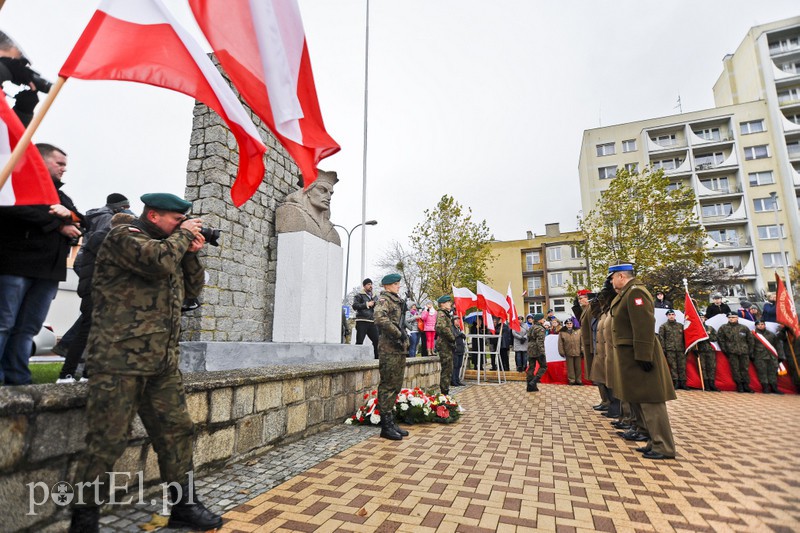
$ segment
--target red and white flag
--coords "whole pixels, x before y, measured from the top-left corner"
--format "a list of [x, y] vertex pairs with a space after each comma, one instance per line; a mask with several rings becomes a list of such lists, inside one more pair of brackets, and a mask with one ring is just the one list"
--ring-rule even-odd
[[509, 325], [512, 330], [519, 332], [521, 329], [518, 318], [518, 313], [517, 313], [513, 299], [510, 283], [509, 282], [506, 299], [509, 306]]
[[323, 159], [339, 151], [341, 147], [326, 133], [319, 105], [300, 10], [296, 0], [189, 0], [189, 4], [201, 29], [211, 45], [217, 58], [246, 102], [272, 132], [296, 162], [303, 176], [304, 187], [308, 187], [317, 177], [317, 165]]
[[478, 308], [487, 311], [492, 315], [497, 317], [504, 321], [508, 319], [508, 303], [502, 294], [479, 281], [477, 283], [477, 300]]
[[685, 353], [687, 353], [698, 343], [709, 338], [687, 289], [685, 296], [684, 327]]
[[59, 72], [59, 76], [93, 80], [120, 80], [138, 82], [174, 90], [193, 97], [215, 111], [227, 124], [239, 144], [239, 171], [231, 192], [234, 203], [239, 206], [249, 199], [264, 177], [264, 154], [266, 149], [254, 124], [236, 96], [201, 47], [175, 19], [160, 0], [103, 0]]
[[483, 309], [483, 321], [486, 329], [493, 334], [496, 332], [494, 325], [494, 321], [492, 316], [487, 309]]
[[477, 296], [468, 289], [466, 288], [458, 288], [453, 286], [452, 289], [453, 290], [454, 306], [457, 315], [464, 316], [469, 308], [477, 306]]
[[793, 335], [796, 338], [800, 337], [800, 326], [798, 323], [798, 317], [795, 306], [787, 291], [783, 281], [776, 271], [775, 275], [777, 287], [776, 296], [776, 318], [777, 322], [784, 325]]
[[[27, 205], [52, 205], [60, 203], [57, 192], [43, 159], [35, 145], [29, 144], [26, 148], [25, 153], [0, 191], [0, 206]], [[8, 104], [4, 96], [0, 94], [0, 169], [5, 166], [10, 158], [12, 152], [24, 133], [25, 128], [15, 113]]]

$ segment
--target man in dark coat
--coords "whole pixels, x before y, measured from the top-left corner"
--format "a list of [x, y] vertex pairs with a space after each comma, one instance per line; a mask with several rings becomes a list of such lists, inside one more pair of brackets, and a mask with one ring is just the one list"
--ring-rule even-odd
[[609, 267], [612, 277], [611, 282], [617, 294], [611, 305], [613, 344], [616, 356], [611, 370], [614, 374], [614, 396], [637, 405], [641, 412], [644, 424], [650, 438], [646, 445], [637, 449], [647, 459], [669, 459], [675, 457], [675, 446], [665, 401], [677, 399], [665, 357], [656, 338], [653, 298], [642, 283], [635, 277], [632, 264], [620, 264]]
[[709, 319], [719, 314], [723, 314], [726, 316], [731, 313], [731, 309], [727, 304], [722, 302], [722, 295], [719, 293], [715, 293], [712, 297], [712, 302], [707, 308], [705, 314], [705, 318]]
[[369, 337], [373, 345], [374, 358], [378, 360], [379, 354], [379, 332], [374, 320], [374, 312], [378, 297], [373, 294], [373, 284], [371, 279], [367, 278], [362, 283], [362, 290], [354, 296], [352, 307], [356, 312], [356, 344], [359, 345], [363, 344], [364, 338]]

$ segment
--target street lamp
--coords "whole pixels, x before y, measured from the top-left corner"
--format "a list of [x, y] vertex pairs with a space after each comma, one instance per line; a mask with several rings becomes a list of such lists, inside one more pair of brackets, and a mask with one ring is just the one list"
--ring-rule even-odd
[[773, 204], [773, 208], [775, 215], [775, 220], [780, 250], [781, 263], [783, 264], [784, 276], [784, 282], [789, 296], [792, 297], [791, 284], [789, 279], [788, 264], [785, 251], [783, 239], [783, 234], [779, 220], [777, 198], [777, 193], [773, 191], [770, 194]]
[[343, 301], [346, 300], [348, 290], [349, 270], [350, 248], [351, 235], [354, 230], [363, 225], [373, 226], [379, 223], [375, 220], [368, 220], [370, 221], [363, 222], [356, 225], [348, 231], [344, 226], [333, 224], [333, 226], [343, 229], [346, 233], [347, 237], [346, 268], [345, 273], [345, 283]]

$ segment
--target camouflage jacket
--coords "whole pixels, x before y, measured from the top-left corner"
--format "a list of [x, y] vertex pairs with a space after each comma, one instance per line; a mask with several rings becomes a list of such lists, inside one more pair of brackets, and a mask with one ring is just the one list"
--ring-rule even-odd
[[198, 297], [204, 283], [204, 272], [196, 253], [186, 253], [193, 239], [192, 232], [179, 228], [171, 235], [165, 237], [157, 227], [137, 219], [133, 224], [117, 226], [111, 230], [101, 246], [96, 259], [92, 290], [93, 303], [92, 326], [89, 337], [87, 365], [92, 373], [111, 373], [133, 375], [152, 375], [171, 368], [177, 368], [179, 357], [179, 340], [181, 317], [181, 307], [184, 297]]
[[718, 341], [721, 349], [726, 355], [735, 354], [744, 354], [749, 355], [752, 353], [755, 338], [747, 327], [742, 324], [737, 324], [725, 323], [718, 329], [717, 334]]
[[538, 323], [534, 323], [529, 329], [527, 334], [528, 338], [528, 344], [527, 351], [528, 355], [535, 356], [545, 355], [545, 340], [546, 332], [544, 327]]
[[704, 323], [704, 328], [708, 336], [708, 340], [701, 341], [697, 343], [696, 348], [698, 352], [714, 352], [715, 350], [711, 343], [712, 342], [717, 342], [717, 335], [715, 330], [710, 326]]
[[374, 319], [379, 332], [379, 353], [402, 352], [408, 350], [409, 340], [405, 325], [406, 303], [399, 295], [386, 291], [382, 291], [375, 306]]
[[667, 321], [660, 326], [658, 336], [664, 351], [685, 351], [684, 336], [684, 330], [683, 325], [676, 321], [674, 322]]
[[449, 353], [454, 352], [456, 338], [453, 329], [451, 311], [441, 308], [437, 311], [437, 315], [435, 329], [437, 335], [436, 346], [437, 351], [445, 350]]
[[[753, 359], [768, 359], [776, 357], [759, 339], [754, 336], [753, 353]], [[782, 343], [778, 341], [777, 335], [767, 330], [762, 332], [759, 332], [776, 350], [778, 354], [777, 358], [782, 360], [786, 357], [783, 352]]]

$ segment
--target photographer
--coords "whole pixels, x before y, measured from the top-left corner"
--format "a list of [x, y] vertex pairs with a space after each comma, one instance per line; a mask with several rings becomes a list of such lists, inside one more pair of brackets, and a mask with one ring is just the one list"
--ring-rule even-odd
[[26, 86], [27, 88], [16, 93], [14, 110], [20, 120], [26, 127], [32, 119], [34, 110], [39, 100], [37, 91], [49, 92], [51, 84], [30, 68], [28, 59], [24, 57], [19, 46], [4, 32], [0, 31], [0, 85], [8, 81], [16, 85]]
[[[74, 507], [70, 532], [98, 531], [99, 508], [108, 498], [109, 474], [128, 444], [128, 428], [137, 411], [156, 451], [162, 480], [167, 485], [172, 506], [169, 527], [188, 527], [199, 530], [219, 528], [223, 519], [200, 503], [194, 491], [192, 469], [193, 424], [188, 413], [181, 373], [178, 368], [181, 306], [185, 298], [197, 298], [204, 284], [204, 270], [197, 255], [205, 243], [201, 219], [187, 219], [185, 215], [192, 204], [172, 194], [152, 193], [140, 197], [145, 206], [141, 217], [132, 223], [116, 226], [108, 233], [97, 254], [92, 288], [93, 310], [86, 365], [91, 375], [86, 411], [89, 422], [85, 453], [78, 466], [75, 481], [88, 483], [79, 506]], [[92, 482], [98, 478], [102, 481], [99, 490]]]

